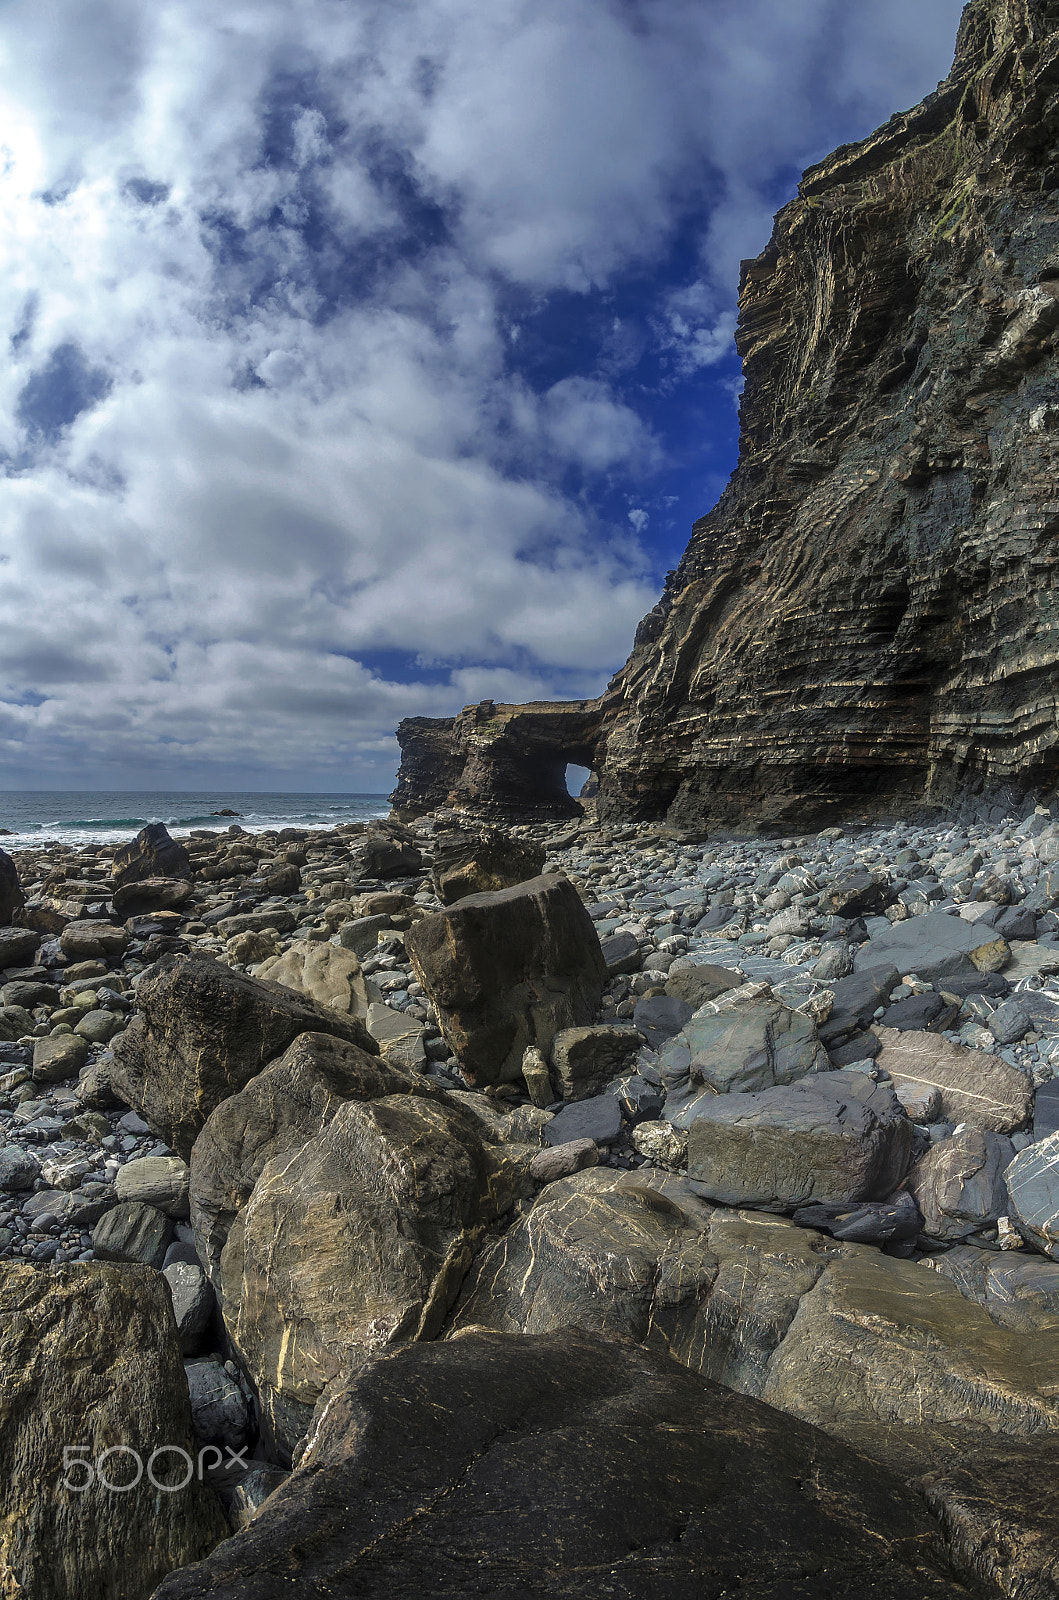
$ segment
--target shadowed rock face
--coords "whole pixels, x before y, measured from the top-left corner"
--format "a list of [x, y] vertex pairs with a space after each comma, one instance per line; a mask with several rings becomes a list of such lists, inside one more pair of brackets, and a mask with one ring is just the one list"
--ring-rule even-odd
[[453, 802], [509, 815], [561, 814], [558, 797], [526, 783], [533, 762], [577, 760], [599, 773], [602, 819], [667, 817], [671, 823], [816, 824], [912, 798], [946, 803], [968, 789], [1003, 804], [1007, 792], [1053, 786], [1059, 771], [1056, 676], [1059, 624], [1056, 590], [1059, 277], [1059, 11], [1057, 0], [975, 0], [964, 13], [952, 75], [921, 105], [808, 171], [760, 257], [744, 264], [737, 341], [745, 369], [739, 466], [719, 503], [699, 524], [659, 603], [640, 626], [631, 657], [598, 703], [465, 710], [450, 726], [404, 723], [397, 804], [412, 810]]

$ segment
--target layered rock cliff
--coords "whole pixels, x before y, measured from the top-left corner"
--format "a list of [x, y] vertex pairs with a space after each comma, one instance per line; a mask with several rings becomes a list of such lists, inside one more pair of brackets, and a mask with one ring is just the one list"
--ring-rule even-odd
[[1054, 786], [1059, 772], [1059, 357], [1059, 0], [973, 0], [963, 15], [952, 73], [924, 103], [808, 171], [761, 256], [743, 265], [737, 342], [745, 370], [739, 465], [717, 506], [701, 520], [659, 603], [640, 626], [631, 657], [598, 702], [466, 712], [452, 723], [406, 722], [399, 731], [405, 758], [394, 803], [412, 811], [447, 800], [500, 814], [559, 814], [570, 806], [555, 780], [570, 759], [599, 773], [602, 817], [665, 817], [676, 825], [805, 823], [921, 799], [945, 803], [961, 792]]

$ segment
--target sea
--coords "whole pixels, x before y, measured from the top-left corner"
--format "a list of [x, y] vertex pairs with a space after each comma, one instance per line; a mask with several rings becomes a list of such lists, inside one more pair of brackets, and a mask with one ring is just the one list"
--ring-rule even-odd
[[225, 791], [88, 791], [66, 790], [26, 791], [0, 790], [0, 826], [6, 833], [1, 842], [7, 849], [54, 843], [121, 842], [129, 840], [148, 823], [163, 822], [174, 838], [200, 828], [224, 829], [236, 822], [250, 834], [291, 826], [318, 830], [389, 815], [389, 800], [385, 794], [284, 793]]

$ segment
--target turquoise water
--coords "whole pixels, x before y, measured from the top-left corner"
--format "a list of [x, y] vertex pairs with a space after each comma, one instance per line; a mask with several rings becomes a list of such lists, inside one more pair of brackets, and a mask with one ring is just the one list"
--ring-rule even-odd
[[[312, 794], [223, 791], [0, 791], [0, 826], [11, 834], [2, 841], [8, 848], [53, 842], [115, 842], [127, 840], [148, 823], [162, 821], [175, 838], [195, 828], [224, 829], [236, 821], [250, 833], [283, 827], [326, 828], [389, 814], [388, 798], [381, 794]], [[215, 814], [223, 809], [237, 812], [239, 817], [222, 817]]]

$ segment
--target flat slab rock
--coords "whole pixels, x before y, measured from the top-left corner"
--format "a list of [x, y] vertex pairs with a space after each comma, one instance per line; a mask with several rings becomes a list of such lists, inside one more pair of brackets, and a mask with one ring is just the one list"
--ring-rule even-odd
[[906, 1081], [935, 1087], [941, 1096], [941, 1117], [954, 1124], [965, 1122], [982, 1129], [1008, 1134], [1028, 1124], [1033, 1110], [1034, 1086], [1030, 1076], [990, 1053], [955, 1044], [934, 1033], [900, 1031], [879, 1026], [874, 1030], [882, 1046], [875, 1065], [888, 1073], [896, 1086]]
[[569, 1329], [538, 1338], [476, 1331], [442, 1343], [409, 1345], [334, 1386], [319, 1409], [302, 1462], [244, 1531], [197, 1565], [168, 1576], [154, 1600], [354, 1600], [465, 1600], [469, 1595], [599, 1600], [718, 1600], [727, 1595], [825, 1600], [870, 1593], [874, 1600], [952, 1600], [968, 1594], [933, 1552], [929, 1520], [916, 1496], [894, 1477], [822, 1434], [625, 1341]]

